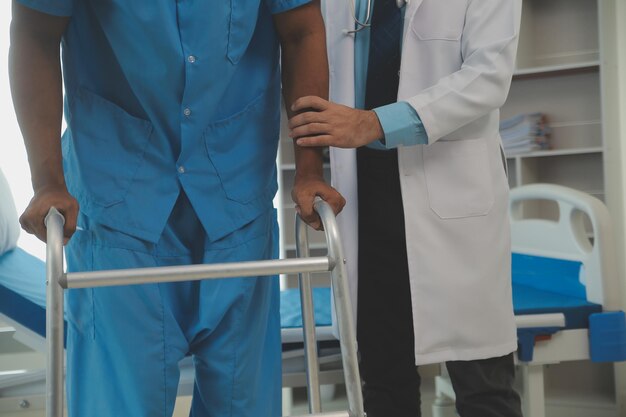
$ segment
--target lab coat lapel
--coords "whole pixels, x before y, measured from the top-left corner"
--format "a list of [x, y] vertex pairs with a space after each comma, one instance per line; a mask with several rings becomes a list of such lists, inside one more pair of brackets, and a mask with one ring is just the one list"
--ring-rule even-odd
[[[330, 74], [331, 93], [330, 100], [342, 104], [353, 107], [354, 105], [354, 36], [344, 32], [355, 25], [350, 10], [349, 6], [333, 8], [323, 2], [324, 16], [326, 27], [328, 49], [330, 66], [329, 70]], [[326, 13], [327, 9], [332, 9], [332, 13]], [[339, 0], [328, 0], [330, 2]]]
[[423, 0], [408, 0], [406, 7], [407, 8], [405, 14], [403, 34], [403, 49], [405, 44], [407, 46], [407, 40], [406, 38], [408, 33], [410, 32], [409, 29], [412, 25], [412, 23], [417, 11], [423, 2]]
[[406, 5], [407, 9], [406, 12], [406, 16], [409, 17], [408, 21], [412, 21], [417, 11], [423, 2], [423, 0], [409, 0]]
[[[322, 3], [326, 28], [330, 67], [331, 101], [348, 106], [354, 107], [355, 88], [354, 79], [354, 36], [344, 32], [354, 27], [354, 23], [349, 6], [346, 2], [344, 7], [332, 7], [331, 4], [341, 0], [327, 0]], [[344, 250], [347, 266], [350, 294], [353, 310], [353, 319], [356, 319], [357, 285], [357, 233], [358, 219], [357, 204], [356, 151], [352, 149], [345, 149], [331, 148], [331, 161], [332, 183], [342, 193], [346, 200], [346, 205], [339, 217], [338, 226], [344, 245]], [[338, 333], [336, 325], [333, 332]]]

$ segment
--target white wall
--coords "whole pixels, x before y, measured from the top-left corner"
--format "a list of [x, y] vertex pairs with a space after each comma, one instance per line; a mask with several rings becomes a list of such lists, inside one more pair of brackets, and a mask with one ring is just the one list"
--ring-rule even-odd
[[[3, 0], [0, 3], [0, 130], [0, 167], [7, 179], [12, 189], [18, 213], [22, 213], [32, 196], [32, 190], [30, 182], [30, 176], [24, 147], [12, 105], [8, 77], [8, 64], [9, 32], [11, 1]], [[22, 248], [43, 259], [45, 254], [45, 248], [43, 244], [32, 236], [22, 232], [19, 243]]]
[[[622, 143], [626, 143], [626, 1], [620, 1], [618, 5], [617, 21], [618, 29], [618, 49], [620, 52], [618, 62], [618, 66], [621, 77], [620, 88], [619, 88], [621, 100], [621, 107], [622, 135], [621, 139]], [[622, 155], [622, 160], [626, 162], [626, 151]]]

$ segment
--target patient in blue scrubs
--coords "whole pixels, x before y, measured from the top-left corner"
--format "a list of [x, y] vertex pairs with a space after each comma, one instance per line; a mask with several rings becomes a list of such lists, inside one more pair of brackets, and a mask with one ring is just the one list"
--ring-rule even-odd
[[[327, 96], [328, 74], [322, 18], [317, 0], [148, 1], [144, 0], [13, 0], [12, 38], [10, 68], [14, 102], [29, 157], [35, 196], [20, 219], [23, 229], [45, 240], [44, 216], [53, 205], [64, 214], [68, 271], [80, 271], [268, 259], [277, 255], [277, 222], [272, 200], [277, 189], [275, 160], [278, 142], [281, 82], [286, 103], [305, 95]], [[277, 279], [273, 278], [240, 278], [236, 279], [72, 290], [68, 294], [67, 386], [70, 417], [171, 416], [179, 378], [178, 361], [192, 354], [197, 372], [191, 416], [280, 416], [280, 339]], [[297, 169], [293, 197], [304, 220], [319, 229], [319, 218], [311, 207], [316, 194], [328, 201], [337, 213], [344, 206], [343, 198], [323, 181], [321, 150], [296, 148]], [[61, 119], [64, 112], [68, 127], [61, 137]]]

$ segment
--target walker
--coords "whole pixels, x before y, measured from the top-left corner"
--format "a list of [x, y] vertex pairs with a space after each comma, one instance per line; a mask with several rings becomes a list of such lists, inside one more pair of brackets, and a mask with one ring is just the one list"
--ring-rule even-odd
[[[344, 257], [334, 213], [327, 203], [318, 198], [314, 205], [324, 227], [329, 253], [324, 257], [310, 257], [307, 226], [297, 215], [296, 220], [297, 259], [287, 259], [166, 267], [127, 269], [104, 271], [65, 273], [63, 265], [63, 232], [64, 218], [55, 208], [51, 208], [45, 220], [47, 229], [46, 266], [46, 333], [47, 355], [46, 384], [46, 417], [63, 417], [64, 395], [64, 289], [128, 285], [256, 276], [270, 276], [278, 274], [298, 273], [301, 299], [306, 363], [309, 416], [332, 417], [366, 417], [364, 412], [357, 358], [356, 338], [349, 295]], [[310, 276], [312, 272], [331, 272], [332, 291], [334, 298], [349, 411], [322, 413], [317, 348]]]

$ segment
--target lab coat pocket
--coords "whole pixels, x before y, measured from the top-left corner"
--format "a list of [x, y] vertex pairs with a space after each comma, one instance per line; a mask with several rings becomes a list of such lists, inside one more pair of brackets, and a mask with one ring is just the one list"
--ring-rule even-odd
[[256, 27], [260, 4], [259, 0], [230, 0], [230, 16], [227, 53], [228, 57], [232, 64], [237, 64], [246, 51]]
[[204, 132], [205, 143], [208, 156], [218, 175], [224, 191], [227, 198], [240, 203], [247, 203], [261, 197], [271, 198], [270, 194], [275, 192], [276, 182], [276, 161], [279, 133], [279, 112], [269, 111], [265, 109], [276, 109], [280, 105], [279, 94], [279, 89], [269, 86], [267, 90], [253, 100], [241, 111], [225, 119], [211, 123]]
[[448, 219], [481, 216], [488, 214], [494, 203], [494, 196], [493, 183], [490, 173], [490, 163], [486, 144], [484, 139], [474, 139], [470, 140], [440, 141], [424, 147], [423, 160], [430, 208], [442, 219]]
[[153, 128], [150, 122], [132, 116], [113, 103], [85, 89], [80, 89], [73, 98], [68, 119], [68, 130], [64, 136], [64, 155], [66, 171], [71, 171], [67, 178], [70, 191], [82, 200], [103, 207], [109, 207], [123, 201], [135, 175], [142, 164], [145, 150], [150, 140]]
[[467, 0], [424, 0], [416, 12], [412, 25], [412, 29], [419, 39], [424, 41], [431, 40], [438, 40], [457, 41], [461, 39], [464, 25], [467, 6]]
[[[94, 319], [94, 309], [93, 288], [86, 288], [84, 289], [72, 289], [68, 290], [66, 300], [66, 318], [68, 323], [72, 330], [83, 337], [95, 338]], [[93, 241], [91, 231], [85, 230], [76, 230], [69, 242], [66, 248], [67, 268], [68, 272], [88, 272], [93, 270]]]

